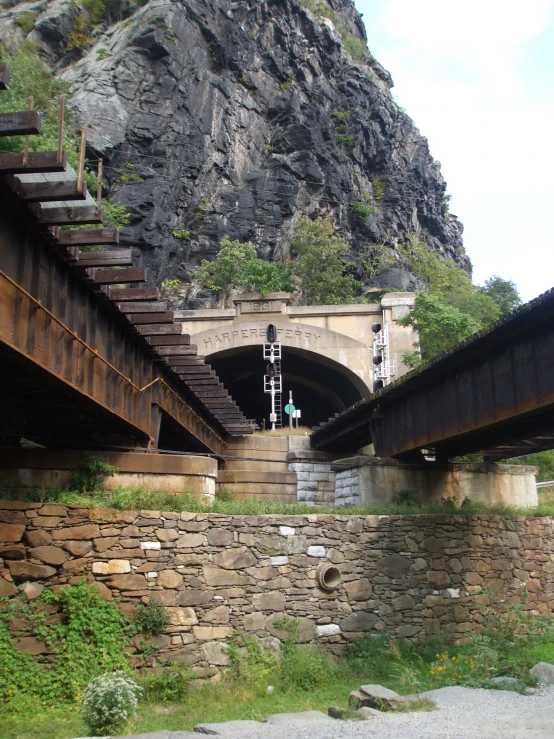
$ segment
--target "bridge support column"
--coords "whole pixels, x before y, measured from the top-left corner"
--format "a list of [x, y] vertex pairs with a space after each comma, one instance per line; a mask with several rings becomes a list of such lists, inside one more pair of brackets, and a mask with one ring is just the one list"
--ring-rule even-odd
[[451, 499], [459, 507], [466, 499], [490, 505], [500, 504], [523, 507], [536, 507], [538, 503], [536, 480], [537, 468], [532, 466], [489, 464], [409, 464], [390, 459], [361, 456], [335, 461], [330, 468], [336, 473], [335, 484], [335, 505], [353, 505], [386, 506], [391, 504], [395, 494], [401, 491], [413, 491], [415, 501], [423, 505], [437, 503], [445, 499]]

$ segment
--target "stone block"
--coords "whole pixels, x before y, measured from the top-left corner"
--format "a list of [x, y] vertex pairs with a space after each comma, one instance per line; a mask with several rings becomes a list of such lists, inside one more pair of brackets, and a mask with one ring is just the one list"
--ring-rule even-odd
[[255, 611], [284, 611], [285, 607], [285, 596], [279, 592], [271, 592], [267, 593], [257, 593], [252, 596], [252, 605]]
[[316, 633], [318, 637], [324, 637], [337, 635], [341, 633], [340, 625], [336, 624], [325, 624], [321, 625], [316, 625]]
[[448, 573], [444, 571], [427, 571], [427, 580], [430, 586], [439, 590], [446, 589], [451, 583], [451, 579]]
[[39, 511], [39, 515], [44, 516], [59, 516], [63, 517], [67, 516], [67, 508], [62, 505], [50, 504], [46, 504], [41, 507]]
[[143, 550], [160, 550], [161, 548], [161, 544], [159, 541], [155, 542], [146, 541], [148, 542], [141, 542], [139, 547]]
[[309, 546], [307, 552], [308, 556], [313, 557], [321, 558], [326, 556], [326, 552], [325, 547], [321, 546]]
[[183, 576], [174, 570], [169, 569], [158, 572], [157, 585], [165, 588], [174, 589], [179, 587], [183, 580]]
[[198, 622], [194, 609], [189, 607], [166, 607], [166, 611], [170, 624], [174, 626], [195, 626]]
[[175, 533], [177, 534], [176, 539], [175, 548], [194, 548], [199, 547], [206, 543], [206, 535], [201, 533], [192, 533], [180, 535], [176, 531]]
[[225, 666], [229, 664], [229, 656], [225, 647], [225, 645], [220, 642], [208, 642], [202, 645], [202, 651], [207, 662], [212, 665]]
[[60, 547], [45, 545], [47, 546], [40, 546], [29, 550], [30, 556], [35, 559], [38, 559], [47, 564], [56, 565], [61, 565], [67, 559], [67, 555]]
[[538, 662], [530, 671], [530, 675], [539, 681], [539, 683], [545, 685], [554, 685], [554, 664], [543, 662]]
[[171, 542], [176, 541], [179, 537], [179, 532], [173, 528], [169, 529], [165, 528], [156, 528], [154, 533], [159, 541], [164, 542]]
[[40, 596], [44, 590], [44, 586], [40, 583], [32, 582], [28, 582], [23, 584], [22, 589], [28, 600], [34, 600]]
[[95, 539], [100, 537], [100, 531], [98, 525], [94, 524], [86, 524], [84, 525], [76, 526], [59, 529], [52, 532], [52, 538], [57, 541]]
[[97, 552], [101, 553], [106, 551], [116, 544], [118, 541], [118, 537], [114, 536], [109, 537], [103, 537], [94, 540], [94, 546]]
[[44, 565], [33, 564], [26, 562], [14, 561], [10, 561], [7, 563], [11, 576], [17, 579], [27, 578], [34, 579], [42, 579], [50, 577], [56, 574], [56, 569], [50, 566]]
[[201, 621], [216, 624], [225, 624], [229, 622], [230, 607], [222, 605], [206, 611]]
[[110, 583], [111, 586], [119, 590], [133, 591], [134, 590], [145, 590], [148, 588], [146, 578], [140, 574], [117, 574], [112, 577]]
[[247, 631], [258, 631], [263, 629], [264, 627], [266, 617], [260, 612], [244, 615], [242, 626]]
[[50, 651], [44, 641], [39, 641], [35, 636], [27, 636], [18, 640], [17, 645], [16, 644], [18, 650], [27, 654], [35, 656], [37, 655], [46, 653]]
[[0, 597], [10, 597], [14, 595], [18, 592], [16, 587], [10, 582], [1, 577], [0, 578]]
[[372, 588], [369, 579], [365, 578], [361, 578], [361, 579], [346, 583], [344, 586], [347, 596], [350, 601], [359, 601], [368, 600], [372, 594]]
[[219, 566], [229, 570], [244, 569], [248, 567], [251, 567], [257, 563], [257, 560], [254, 554], [246, 547], [242, 545], [242, 547], [228, 549], [215, 555], [214, 559], [214, 563]]
[[87, 554], [92, 550], [92, 542], [84, 540], [80, 541], [74, 541], [70, 540], [63, 543], [63, 549], [64, 549], [74, 556], [79, 557], [83, 557]]
[[182, 606], [196, 606], [205, 604], [213, 600], [213, 592], [199, 589], [187, 589], [180, 591], [177, 595], [177, 603]]
[[25, 538], [28, 544], [32, 547], [36, 547], [41, 546], [48, 545], [52, 543], [52, 538], [50, 534], [43, 529], [37, 529], [25, 532]]
[[234, 631], [231, 627], [219, 626], [193, 626], [193, 635], [197, 640], [208, 641], [219, 639], [224, 639], [230, 637]]
[[366, 632], [372, 630], [378, 619], [375, 614], [362, 611], [358, 611], [343, 619], [339, 623], [340, 627], [343, 632]]
[[92, 572], [95, 574], [109, 575], [123, 574], [131, 572], [130, 562], [127, 560], [112, 559], [107, 562], [94, 562], [92, 565]]
[[404, 594], [395, 598], [391, 602], [392, 609], [395, 611], [407, 610], [412, 608], [414, 604], [413, 598], [408, 594]]
[[25, 531], [25, 524], [9, 523], [0, 523], [0, 543], [14, 543], [20, 541]]
[[253, 584], [253, 579], [246, 575], [230, 570], [221, 569], [213, 566], [205, 566], [203, 569], [205, 579], [208, 586], [241, 586]]
[[[207, 541], [210, 546], [228, 546], [232, 544], [234, 539], [233, 533], [231, 530], [220, 528], [214, 528], [207, 532], [206, 537], [207, 537]], [[241, 543], [247, 543], [246, 541]]]

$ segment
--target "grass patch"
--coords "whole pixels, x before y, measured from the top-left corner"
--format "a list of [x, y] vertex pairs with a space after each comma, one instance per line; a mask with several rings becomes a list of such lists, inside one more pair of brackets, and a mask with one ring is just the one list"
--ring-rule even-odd
[[407, 701], [398, 705], [395, 711], [400, 713], [417, 712], [428, 712], [437, 710], [437, 704], [431, 699], [425, 697], [421, 697], [413, 700]]
[[[469, 501], [459, 508], [449, 499], [430, 504], [420, 504], [394, 497], [395, 503], [385, 506], [357, 506], [339, 507], [331, 505], [312, 506], [302, 503], [284, 503], [276, 501], [263, 501], [255, 498], [244, 500], [234, 500], [231, 492], [221, 491], [210, 505], [203, 499], [189, 492], [175, 493], [139, 487], [119, 487], [113, 490], [98, 490], [94, 492], [80, 492], [75, 490], [58, 489], [30, 491], [23, 500], [30, 502], [51, 502], [92, 507], [105, 506], [120, 510], [161, 510], [177, 512], [196, 512], [232, 515], [262, 515], [266, 514], [297, 515], [318, 513], [340, 515], [474, 515], [487, 514], [509, 516], [521, 515], [534, 516], [554, 515], [554, 502], [540, 502], [538, 508], [520, 508], [501, 504], [489, 505]], [[10, 499], [9, 493], [4, 493], [1, 497]]]

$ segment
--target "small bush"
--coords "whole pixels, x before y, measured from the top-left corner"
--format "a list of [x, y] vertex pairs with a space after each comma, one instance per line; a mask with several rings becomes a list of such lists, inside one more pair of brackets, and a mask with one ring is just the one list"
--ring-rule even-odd
[[412, 506], [416, 506], [418, 503], [418, 497], [419, 495], [417, 491], [408, 489], [401, 489], [393, 494], [391, 502], [395, 505], [411, 507]]
[[150, 636], [154, 636], [159, 634], [165, 630], [169, 624], [169, 620], [162, 604], [151, 598], [147, 604], [140, 604], [135, 615], [135, 626], [143, 633]]
[[185, 664], [176, 662], [159, 669], [157, 672], [152, 673], [142, 680], [145, 692], [145, 698], [149, 701], [167, 704], [184, 702], [188, 696], [190, 683], [193, 677], [192, 673], [189, 666]]
[[180, 230], [173, 231], [172, 234], [175, 238], [182, 240], [186, 240], [190, 238], [191, 234], [192, 233], [188, 230], [184, 229], [180, 229]]
[[298, 620], [285, 618], [274, 623], [276, 628], [282, 628], [285, 632], [285, 637], [281, 644], [281, 658], [279, 668], [280, 684], [286, 690], [293, 690], [310, 691], [325, 683], [335, 671], [335, 666], [330, 657], [322, 653], [316, 645], [298, 645]]
[[91, 680], [86, 689], [83, 699], [83, 718], [92, 731], [106, 734], [121, 727], [129, 720], [137, 706], [139, 696], [143, 691], [133, 680], [122, 671], [109, 674], [105, 674]]
[[337, 137], [338, 142], [344, 147], [349, 149], [353, 148], [354, 144], [354, 140], [353, 136], [345, 134], [338, 134]]
[[31, 12], [23, 12], [16, 17], [14, 21], [15, 24], [25, 32], [23, 33], [29, 34], [33, 30], [35, 22], [35, 15]]
[[102, 484], [105, 477], [109, 476], [113, 476], [118, 472], [117, 468], [111, 465], [104, 459], [98, 456], [89, 455], [80, 464], [77, 470], [72, 473], [71, 486], [76, 492], [83, 493], [95, 493], [101, 491], [103, 488]]
[[358, 220], [364, 223], [368, 222], [369, 218], [374, 211], [374, 208], [369, 204], [362, 201], [355, 201], [350, 204], [350, 208]]
[[275, 655], [263, 649], [259, 642], [243, 634], [235, 634], [228, 642], [226, 647], [229, 658], [229, 666], [228, 673], [231, 679], [235, 680], [247, 686], [253, 687], [259, 690], [261, 695], [265, 692], [272, 676], [276, 675], [278, 671], [278, 661]]
[[229, 490], [216, 490], [215, 495], [215, 500], [222, 502], [234, 502], [235, 498], [233, 491]]
[[385, 185], [382, 179], [378, 177], [374, 178], [372, 184], [374, 200], [378, 202], [382, 200], [384, 196]]

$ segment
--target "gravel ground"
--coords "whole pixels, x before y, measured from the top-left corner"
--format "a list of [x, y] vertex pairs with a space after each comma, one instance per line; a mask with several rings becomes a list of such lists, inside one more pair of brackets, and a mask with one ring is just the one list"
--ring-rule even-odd
[[434, 699], [440, 707], [438, 711], [413, 713], [386, 713], [363, 722], [348, 722], [336, 721], [334, 726], [299, 727], [291, 732], [292, 727], [270, 728], [249, 735], [245, 733], [240, 739], [327, 739], [363, 739], [375, 737], [381, 739], [397, 739], [408, 737], [412, 739], [474, 739], [554, 739], [554, 687], [548, 687], [531, 696], [523, 696], [514, 692], [464, 688], [446, 688], [426, 694]]
[[[543, 688], [532, 695], [523, 696], [514, 692], [454, 687], [450, 687], [424, 694], [434, 699], [439, 707], [437, 711], [413, 713], [384, 713], [361, 722], [333, 720], [322, 716], [315, 723], [312, 715], [303, 720], [302, 714], [286, 714], [280, 726], [267, 724], [252, 731], [232, 726], [233, 722], [218, 725], [218, 735], [230, 739], [456, 739], [554, 739], [554, 687]], [[163, 731], [155, 734], [140, 735], [140, 739], [186, 739], [193, 737], [199, 738], [205, 734]]]

